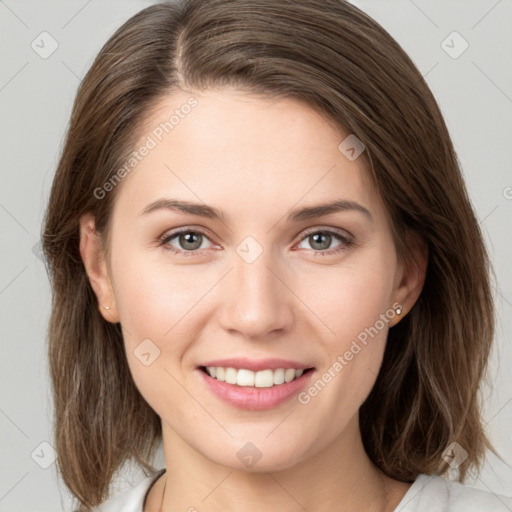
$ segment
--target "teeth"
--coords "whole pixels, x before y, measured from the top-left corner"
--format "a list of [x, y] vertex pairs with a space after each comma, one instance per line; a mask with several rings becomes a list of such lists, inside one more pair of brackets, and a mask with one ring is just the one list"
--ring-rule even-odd
[[273, 370], [267, 369], [269, 370], [264, 370], [256, 372], [250, 372], [254, 374], [254, 387], [271, 387], [274, 385], [273, 380]]
[[285, 371], [284, 378], [286, 383], [290, 382], [291, 381], [295, 378], [295, 371], [292, 369], [286, 369]]
[[207, 373], [212, 377], [227, 383], [245, 387], [256, 387], [263, 388], [290, 382], [295, 379], [300, 377], [303, 373], [303, 369], [286, 369], [281, 368], [274, 370], [268, 369], [255, 372], [247, 369], [237, 369], [230, 367], [226, 368], [222, 367], [206, 367]]
[[229, 367], [225, 369], [225, 382], [229, 383], [230, 384], [236, 384], [237, 382], [237, 370], [234, 368]]
[[279, 369], [274, 370], [273, 375], [273, 381], [274, 385], [284, 384], [285, 380], [285, 370], [281, 368]]
[[241, 369], [237, 371], [236, 384], [239, 386], [254, 386], [255, 384], [255, 372], [244, 369]]
[[[209, 367], [211, 377], [216, 377], [216, 378], [221, 381], [225, 381], [225, 368], [221, 367]], [[213, 370], [213, 375], [212, 373]]]

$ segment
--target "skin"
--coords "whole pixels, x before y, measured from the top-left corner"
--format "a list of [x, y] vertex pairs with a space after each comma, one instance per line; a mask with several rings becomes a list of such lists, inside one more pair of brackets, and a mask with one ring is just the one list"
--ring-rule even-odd
[[[162, 420], [164, 453], [167, 471], [151, 489], [145, 511], [193, 510], [214, 512], [275, 510], [290, 511], [392, 511], [411, 485], [387, 478], [373, 465], [363, 449], [357, 412], [372, 388], [381, 365], [388, 329], [410, 310], [424, 285], [426, 253], [416, 254], [419, 264], [403, 266], [398, 260], [386, 211], [365, 173], [362, 157], [350, 162], [337, 148], [347, 134], [296, 99], [270, 100], [226, 88], [213, 90], [174, 93], [161, 101], [148, 120], [140, 141], [193, 95], [199, 103], [138, 165], [121, 183], [112, 213], [110, 254], [103, 254], [91, 214], [81, 217], [81, 255], [99, 304], [111, 307], [100, 310], [106, 321], [122, 323], [128, 363], [139, 391]], [[402, 316], [397, 315], [306, 405], [293, 398], [273, 409], [247, 412], [227, 404], [208, 391], [195, 367], [210, 359], [242, 356], [257, 359], [276, 357], [297, 360], [316, 368], [312, 383], [349, 349], [358, 334], [374, 324], [396, 302], [403, 306]], [[223, 221], [163, 209], [140, 216], [146, 204], [164, 196], [211, 205], [224, 211]], [[338, 199], [354, 201], [368, 209], [373, 220], [353, 209], [299, 222], [285, 222], [290, 210]], [[172, 253], [168, 246], [187, 251], [178, 236], [161, 245], [158, 237], [182, 227], [205, 230], [200, 249], [193, 256]], [[254, 238], [264, 251], [253, 263], [247, 263], [235, 250], [248, 235]], [[324, 256], [310, 235], [329, 228], [351, 238], [352, 246], [333, 236]], [[150, 338], [161, 354], [147, 367], [133, 353], [142, 340]], [[239, 450], [250, 441], [263, 455], [250, 470], [236, 457]]]

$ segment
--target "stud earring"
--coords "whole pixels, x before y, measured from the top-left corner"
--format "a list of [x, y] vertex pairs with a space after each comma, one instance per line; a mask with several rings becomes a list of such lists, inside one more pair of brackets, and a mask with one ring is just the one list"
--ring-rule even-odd
[[395, 309], [396, 314], [399, 315], [402, 313], [402, 308], [403, 307], [399, 306]]
[[110, 306], [105, 306], [107, 307], [100, 305], [103, 309], [108, 310], [110, 310]]

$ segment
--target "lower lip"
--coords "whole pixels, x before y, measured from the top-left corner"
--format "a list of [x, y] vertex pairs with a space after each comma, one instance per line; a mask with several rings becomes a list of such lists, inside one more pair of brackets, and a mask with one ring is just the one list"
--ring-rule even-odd
[[277, 406], [286, 401], [299, 392], [309, 381], [315, 370], [311, 370], [290, 382], [265, 388], [246, 387], [235, 385], [220, 381], [211, 377], [202, 370], [198, 368], [197, 370], [210, 390], [223, 401], [235, 407], [248, 410], [266, 410]]

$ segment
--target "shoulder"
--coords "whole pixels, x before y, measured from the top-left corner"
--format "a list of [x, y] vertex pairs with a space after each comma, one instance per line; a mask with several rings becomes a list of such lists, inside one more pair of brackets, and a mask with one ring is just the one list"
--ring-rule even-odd
[[480, 512], [484, 511], [503, 512], [508, 512], [512, 510], [512, 498], [466, 486], [436, 475], [430, 476], [422, 474], [416, 480], [396, 508], [394, 512]]
[[151, 474], [132, 488], [105, 501], [96, 507], [92, 509], [92, 512], [143, 512], [143, 507], [146, 495], [154, 482], [165, 472], [165, 468]]

